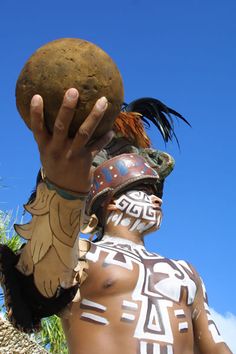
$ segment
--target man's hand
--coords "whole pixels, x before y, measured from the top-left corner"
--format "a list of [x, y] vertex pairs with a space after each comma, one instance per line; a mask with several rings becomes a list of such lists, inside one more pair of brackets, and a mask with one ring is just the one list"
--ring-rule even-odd
[[107, 100], [104, 96], [98, 100], [89, 115], [78, 130], [74, 138], [69, 138], [68, 133], [69, 127], [72, 120], [79, 95], [78, 91], [71, 87], [65, 94], [64, 98], [56, 119], [52, 135], [49, 134], [44, 123], [43, 108], [43, 100], [41, 96], [37, 95], [33, 96], [31, 103], [31, 128], [39, 149], [41, 161], [46, 175], [49, 180], [60, 188], [79, 193], [87, 193], [90, 189], [92, 173], [92, 160], [96, 153], [109, 143], [113, 136], [112, 130], [99, 139], [94, 140], [92, 144], [88, 144], [96, 128], [102, 119], [107, 107]]

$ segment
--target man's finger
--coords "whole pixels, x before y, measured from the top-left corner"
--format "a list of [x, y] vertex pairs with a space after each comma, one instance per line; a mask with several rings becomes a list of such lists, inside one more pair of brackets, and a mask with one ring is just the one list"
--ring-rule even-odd
[[34, 95], [32, 98], [30, 106], [31, 127], [34, 137], [40, 149], [45, 145], [48, 139], [49, 134], [48, 133], [44, 123], [43, 108], [43, 100], [41, 96], [39, 95]]
[[103, 117], [106, 110], [108, 106], [108, 103], [106, 97], [101, 97], [96, 103], [89, 115], [80, 127], [77, 133], [76, 139], [80, 140], [81, 145], [85, 146], [92, 136], [95, 130], [99, 124]]
[[79, 94], [78, 90], [74, 88], [69, 88], [71, 89], [67, 90], [64, 96], [63, 101], [61, 106], [54, 124], [53, 133], [53, 139], [52, 144], [57, 148], [61, 146], [68, 137], [68, 134], [69, 128], [75, 112], [75, 108], [77, 104], [78, 100]]
[[74, 138], [69, 151], [68, 152], [68, 157], [72, 157], [81, 152], [81, 149], [84, 149], [87, 143], [91, 138], [96, 128], [102, 119], [108, 105], [107, 103], [107, 99], [105, 97], [101, 97], [96, 103], [93, 109], [89, 115], [80, 127], [75, 137]]

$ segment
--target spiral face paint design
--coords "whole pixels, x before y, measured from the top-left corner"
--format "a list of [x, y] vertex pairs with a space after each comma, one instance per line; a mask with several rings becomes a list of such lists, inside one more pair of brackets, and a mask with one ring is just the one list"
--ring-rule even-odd
[[119, 225], [126, 226], [131, 231], [138, 231], [141, 233], [150, 229], [154, 226], [157, 228], [159, 228], [161, 220], [161, 209], [154, 205], [153, 198], [157, 198], [154, 196], [150, 196], [145, 192], [141, 191], [133, 190], [127, 192], [123, 194], [118, 198], [113, 201], [117, 209], [123, 213], [112, 212], [108, 219], [106, 223], [113, 222], [115, 226]]
[[140, 191], [134, 191], [136, 190], [127, 192], [114, 201], [117, 208], [118, 209], [130, 216], [142, 219], [142, 220], [151, 221], [156, 221], [156, 211], [154, 208], [153, 203], [151, 197], [144, 192]]

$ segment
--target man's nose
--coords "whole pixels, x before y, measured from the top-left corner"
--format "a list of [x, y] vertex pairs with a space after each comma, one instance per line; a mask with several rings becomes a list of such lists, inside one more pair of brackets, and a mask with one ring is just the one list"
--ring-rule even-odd
[[158, 197], [154, 195], [152, 195], [151, 198], [152, 202], [155, 206], [160, 207], [162, 206], [162, 199], [161, 199]]

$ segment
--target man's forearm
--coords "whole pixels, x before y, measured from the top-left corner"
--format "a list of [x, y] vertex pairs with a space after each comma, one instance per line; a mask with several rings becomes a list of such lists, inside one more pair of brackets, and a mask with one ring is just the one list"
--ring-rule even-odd
[[[85, 195], [74, 195], [58, 189], [50, 183], [41, 182], [38, 186], [35, 200], [24, 207], [32, 216], [32, 220], [27, 224], [15, 226], [16, 231], [28, 242], [23, 246], [18, 255], [14, 255], [10, 250], [2, 247], [1, 251], [0, 268], [2, 275], [2, 283], [5, 290], [6, 303], [9, 313], [12, 317], [12, 321], [17, 327], [27, 331], [31, 328], [34, 329], [38, 326], [40, 318], [56, 313], [66, 306], [66, 304], [72, 300], [78, 290], [79, 284], [85, 279], [86, 275], [84, 270], [87, 266], [86, 262], [80, 259], [89, 248], [89, 244], [86, 240], [78, 241], [78, 235], [83, 222], [84, 208], [86, 197]], [[29, 313], [28, 320], [24, 323], [21, 312], [23, 307]]]
[[40, 293], [46, 297], [51, 297], [55, 295], [58, 287], [68, 288], [74, 285], [78, 282], [74, 269], [77, 264], [79, 256], [79, 250], [77, 238], [82, 224], [84, 211], [85, 196], [71, 197], [70, 199], [60, 196], [56, 190], [44, 183], [40, 183], [37, 189], [37, 195], [34, 202], [25, 206], [26, 210], [32, 215], [32, 221], [28, 224], [15, 226], [17, 232], [28, 241], [22, 251], [17, 265], [17, 269], [27, 276], [33, 273], [35, 284]]

